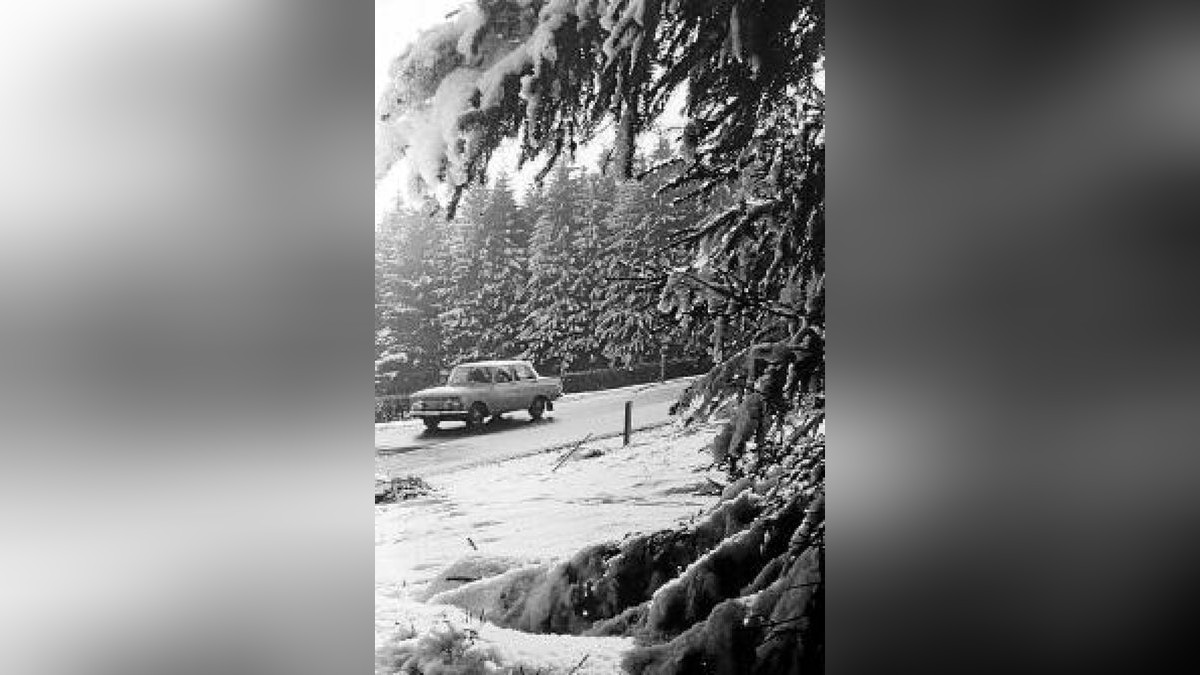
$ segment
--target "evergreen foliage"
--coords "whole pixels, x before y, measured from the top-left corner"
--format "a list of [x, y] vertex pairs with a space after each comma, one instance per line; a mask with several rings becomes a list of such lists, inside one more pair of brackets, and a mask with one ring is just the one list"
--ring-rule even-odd
[[579, 287], [575, 282], [578, 260], [571, 248], [585, 225], [581, 217], [580, 181], [564, 164], [559, 166], [540, 195], [537, 218], [532, 228], [530, 250], [530, 281], [525, 306], [527, 319], [521, 338], [525, 348], [524, 355], [538, 363], [558, 362], [564, 370], [578, 356], [571, 351], [579, 342], [579, 325], [573, 318], [574, 313], [584, 311], [589, 299], [579, 293]]
[[490, 322], [483, 292], [486, 279], [481, 259], [487, 252], [481, 247], [493, 244], [490, 230], [483, 221], [492, 197], [486, 189], [478, 189], [469, 195], [456, 220], [451, 222], [450, 244], [452, 255], [448, 283], [439, 289], [442, 310], [438, 316], [444, 348], [450, 360], [468, 360], [480, 357], [482, 353], [479, 337]]
[[[692, 343], [687, 324], [659, 310], [658, 305], [671, 269], [686, 262], [686, 253], [669, 246], [669, 235], [695, 219], [694, 210], [688, 205], [675, 204], [657, 190], [665, 183], [665, 176], [653, 175], [641, 181], [623, 181], [617, 184], [611, 208], [603, 220], [606, 247], [600, 260], [600, 318], [597, 329], [604, 346], [604, 355], [613, 362], [624, 365], [662, 355], [668, 358], [684, 355]], [[671, 154], [665, 140], [660, 138], [659, 146], [651, 157], [651, 162], [662, 162]]]
[[445, 223], [422, 218], [413, 213], [400, 211], [392, 215], [376, 232], [376, 324], [375, 353], [378, 371], [392, 374], [410, 381], [423, 383], [434, 381], [444, 358], [441, 332], [438, 328], [442, 294], [440, 289], [447, 283], [446, 266], [451, 257]]
[[[470, 191], [453, 221], [401, 208], [388, 216], [376, 231], [376, 355], [378, 370], [398, 374], [401, 392], [432, 383], [438, 371], [465, 359], [527, 357], [548, 372], [631, 366], [638, 363], [698, 356], [697, 350], [684, 348], [688, 338], [656, 306], [669, 262], [683, 260], [663, 247], [669, 232], [696, 217], [689, 210], [653, 193], [658, 180], [619, 182], [598, 174], [586, 174], [561, 164], [541, 186], [529, 185], [522, 204], [517, 202], [509, 177], [500, 174], [493, 185]], [[626, 278], [630, 274], [655, 274], [651, 284]]]
[[491, 355], [516, 353], [519, 349], [518, 336], [525, 319], [519, 300], [528, 282], [526, 267], [526, 249], [528, 245], [528, 229], [519, 211], [506, 176], [501, 175], [493, 187], [480, 189], [473, 193], [462, 224], [462, 247], [456, 259], [452, 293], [447, 296], [447, 308], [441, 316], [445, 338], [452, 347], [450, 355], [456, 361]]

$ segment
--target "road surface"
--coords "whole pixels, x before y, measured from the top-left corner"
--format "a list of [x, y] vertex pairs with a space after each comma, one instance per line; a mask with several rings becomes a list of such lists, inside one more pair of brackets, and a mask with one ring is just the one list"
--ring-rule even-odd
[[671, 420], [668, 410], [683, 390], [694, 378], [688, 377], [662, 383], [567, 395], [555, 402], [555, 409], [538, 422], [531, 422], [527, 412], [507, 413], [502, 420], [486, 424], [482, 430], [473, 434], [467, 432], [464, 424], [449, 422], [436, 431], [428, 432], [417, 419], [375, 425], [376, 468], [378, 473], [391, 476], [436, 474], [525, 455], [557, 447], [572, 445], [592, 433], [593, 437], [617, 435], [622, 431], [625, 401], [633, 400], [633, 429], [656, 426]]

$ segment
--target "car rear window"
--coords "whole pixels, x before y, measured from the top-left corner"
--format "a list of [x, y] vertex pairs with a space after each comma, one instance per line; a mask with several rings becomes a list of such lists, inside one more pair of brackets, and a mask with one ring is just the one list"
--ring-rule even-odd
[[490, 368], [478, 366], [456, 366], [451, 372], [447, 380], [447, 384], [454, 385], [458, 384], [479, 383], [492, 383]]
[[537, 376], [531, 366], [525, 365], [521, 365], [516, 368], [518, 379], [523, 380], [536, 380]]

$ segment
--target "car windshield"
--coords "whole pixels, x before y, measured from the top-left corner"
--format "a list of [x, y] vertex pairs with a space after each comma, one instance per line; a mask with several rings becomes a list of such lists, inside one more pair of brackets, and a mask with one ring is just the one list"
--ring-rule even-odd
[[447, 385], [457, 385], [475, 383], [490, 383], [491, 379], [490, 374], [486, 368], [479, 366], [464, 366], [456, 366], [451, 372], [447, 380]]

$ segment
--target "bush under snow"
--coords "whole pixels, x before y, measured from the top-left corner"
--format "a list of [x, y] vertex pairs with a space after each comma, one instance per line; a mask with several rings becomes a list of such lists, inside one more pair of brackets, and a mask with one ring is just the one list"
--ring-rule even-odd
[[[806, 657], [804, 635], [819, 628], [812, 617], [823, 614], [822, 557], [817, 548], [806, 545], [823, 517], [823, 500], [815, 490], [787, 490], [778, 477], [739, 481], [742, 490], [721, 502], [704, 518], [689, 526], [629, 538], [623, 544], [603, 543], [587, 547], [553, 566], [538, 564], [520, 566], [432, 595], [429, 603], [453, 605], [486, 624], [534, 634], [559, 634], [563, 640], [620, 636], [636, 638], [639, 644], [622, 652], [622, 668], [636, 674], [672, 674], [698, 672], [740, 673], [751, 664], [761, 672], [796, 672]], [[497, 667], [494, 652], [454, 644], [471, 642], [474, 633], [441, 633], [423, 643], [409, 641], [404, 650], [425, 649], [450, 654], [470, 668]], [[478, 569], [479, 562], [464, 562], [450, 570]], [[464, 670], [447, 672], [513, 672]]]

